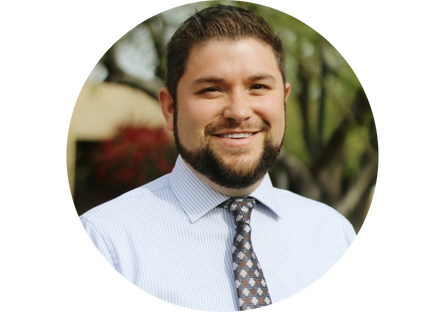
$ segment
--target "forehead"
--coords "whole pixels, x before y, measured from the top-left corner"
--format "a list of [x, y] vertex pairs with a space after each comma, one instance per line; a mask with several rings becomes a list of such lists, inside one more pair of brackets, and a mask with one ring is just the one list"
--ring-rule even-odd
[[190, 56], [206, 47], [220, 43], [223, 44], [227, 44], [228, 48], [231, 44], [235, 44], [241, 42], [248, 42], [255, 43], [263, 48], [270, 50], [273, 54], [275, 56], [279, 59], [278, 52], [274, 51], [272, 46], [268, 43], [255, 37], [246, 37], [228, 38], [225, 37], [221, 38], [210, 38], [203, 41], [195, 44], [190, 48], [189, 53], [189, 59]]
[[280, 69], [280, 62], [275, 52], [270, 45], [258, 39], [249, 37], [238, 39], [209, 39], [191, 48], [185, 68], [184, 75], [190, 74], [192, 71], [195, 75], [199, 71], [206, 72], [210, 75], [212, 71], [225, 72], [230, 73], [231, 70], [235, 73], [243, 69], [251, 71], [257, 68], [261, 71], [261, 68], [271, 71], [283, 78]]

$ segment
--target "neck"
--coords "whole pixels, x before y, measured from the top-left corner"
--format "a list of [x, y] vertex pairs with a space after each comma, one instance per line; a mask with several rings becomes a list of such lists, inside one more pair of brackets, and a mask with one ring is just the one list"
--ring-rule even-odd
[[216, 191], [222, 194], [226, 195], [230, 197], [242, 197], [250, 195], [261, 183], [264, 178], [264, 177], [260, 179], [256, 182], [250, 186], [245, 188], [235, 188], [237, 189], [224, 187], [215, 183], [202, 174], [197, 171], [193, 168], [186, 162], [184, 160], [184, 162], [189, 169], [202, 181]]

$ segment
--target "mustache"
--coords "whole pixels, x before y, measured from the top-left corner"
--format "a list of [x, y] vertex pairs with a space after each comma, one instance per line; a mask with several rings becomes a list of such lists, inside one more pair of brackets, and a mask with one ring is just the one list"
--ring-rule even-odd
[[242, 132], [243, 131], [253, 131], [251, 130], [260, 131], [270, 131], [270, 126], [267, 122], [263, 121], [257, 122], [246, 122], [240, 123], [236, 121], [232, 120], [225, 120], [225, 121], [214, 124], [207, 125], [204, 129], [204, 135], [210, 135], [212, 134], [230, 130], [234, 130]]

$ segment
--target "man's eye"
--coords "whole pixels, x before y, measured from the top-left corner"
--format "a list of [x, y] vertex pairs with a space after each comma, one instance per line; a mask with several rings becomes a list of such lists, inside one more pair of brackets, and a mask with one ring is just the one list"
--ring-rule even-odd
[[219, 91], [217, 90], [219, 89], [212, 87], [207, 88], [203, 89], [198, 93], [202, 94], [207, 93], [211, 93]]
[[259, 84], [254, 84], [256, 85], [252, 85], [251, 88], [250, 88], [254, 95], [255, 94], [262, 94], [266, 92], [266, 91], [270, 89], [267, 85]]
[[263, 89], [267, 89], [268, 88], [264, 85], [258, 84], [254, 85], [250, 88], [257, 90]]

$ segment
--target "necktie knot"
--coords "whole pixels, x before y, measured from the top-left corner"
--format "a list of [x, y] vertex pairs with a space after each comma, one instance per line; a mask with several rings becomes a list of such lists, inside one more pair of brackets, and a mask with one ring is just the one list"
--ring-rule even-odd
[[235, 218], [235, 222], [237, 226], [243, 224], [250, 224], [250, 218], [252, 210], [255, 205], [255, 199], [251, 197], [244, 197], [240, 198], [233, 198], [229, 200], [227, 206], [230, 211], [231, 211]]

